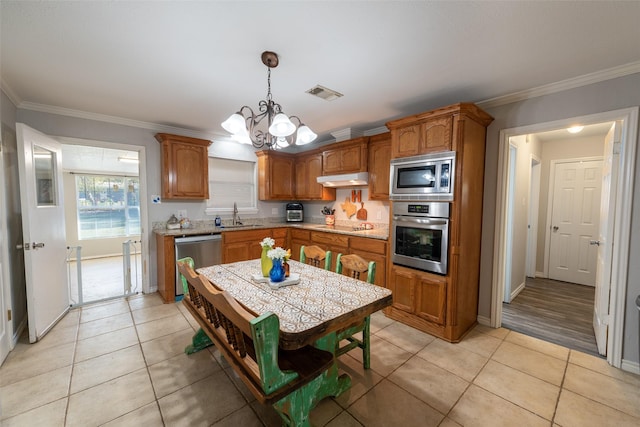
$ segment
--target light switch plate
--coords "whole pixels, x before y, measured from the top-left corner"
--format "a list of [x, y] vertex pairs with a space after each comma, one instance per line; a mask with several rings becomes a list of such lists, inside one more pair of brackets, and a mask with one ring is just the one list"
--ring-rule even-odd
[[278, 208], [272, 208], [272, 215], [277, 215], [278, 213]]
[[187, 218], [187, 211], [185, 210], [178, 210], [177, 212], [177, 216], [179, 219], [186, 218]]

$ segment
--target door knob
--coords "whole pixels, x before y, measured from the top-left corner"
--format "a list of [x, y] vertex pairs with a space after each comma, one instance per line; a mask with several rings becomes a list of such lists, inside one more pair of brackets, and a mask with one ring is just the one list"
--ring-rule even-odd
[[34, 242], [33, 241], [32, 246], [33, 249], [42, 248], [46, 245], [45, 244], [41, 242], [42, 243], [38, 243]]
[[557, 226], [553, 226], [553, 230], [554, 232], [559, 230], [559, 227]]
[[600, 245], [600, 241], [596, 240], [590, 240], [589, 243], [590, 245], [594, 245], [598, 246]]

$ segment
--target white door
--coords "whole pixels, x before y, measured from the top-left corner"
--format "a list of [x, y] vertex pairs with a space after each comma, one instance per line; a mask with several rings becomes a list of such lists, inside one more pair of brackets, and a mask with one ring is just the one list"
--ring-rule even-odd
[[[12, 330], [11, 320], [7, 314], [11, 308], [10, 282], [5, 280], [7, 268], [5, 261], [7, 258], [7, 251], [4, 250], [7, 244], [6, 234], [4, 225], [0, 225], [0, 230], [0, 322], [0, 366], [11, 350]], [[3, 201], [0, 205], [0, 220], [2, 224], [6, 224], [6, 218], [5, 190], [4, 172], [3, 161], [0, 154], [0, 201]]]
[[51, 138], [19, 122], [17, 128], [18, 157], [24, 245], [27, 305], [30, 343], [39, 340], [69, 309], [69, 296], [66, 265], [66, 248], [61, 161], [61, 145]]
[[599, 218], [602, 178], [602, 160], [592, 160], [567, 163], [556, 163], [553, 196], [549, 259], [549, 278], [578, 284], [595, 286], [596, 272], [597, 250], [596, 246], [590, 245], [590, 241], [597, 240], [599, 225]]
[[600, 206], [600, 222], [598, 239], [591, 242], [597, 245], [597, 268], [593, 323], [598, 352], [606, 356], [608, 319], [610, 298], [611, 270], [613, 247], [613, 235], [615, 212], [615, 198], [619, 165], [620, 127], [614, 123], [605, 138], [604, 158], [602, 174], [602, 186]]

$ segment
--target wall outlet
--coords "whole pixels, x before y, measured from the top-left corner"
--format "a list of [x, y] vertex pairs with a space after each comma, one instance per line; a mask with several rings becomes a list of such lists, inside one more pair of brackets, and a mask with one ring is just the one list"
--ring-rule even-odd
[[177, 212], [177, 216], [179, 219], [186, 218], [187, 218], [187, 211], [185, 210], [178, 210]]
[[151, 196], [152, 200], [152, 203], [155, 204], [159, 204], [161, 203], [161, 199], [159, 195], [153, 195]]
[[278, 215], [279, 211], [278, 213], [278, 208], [272, 208], [272, 215]]
[[382, 213], [383, 212], [379, 211], [377, 213], [377, 220], [382, 220]]

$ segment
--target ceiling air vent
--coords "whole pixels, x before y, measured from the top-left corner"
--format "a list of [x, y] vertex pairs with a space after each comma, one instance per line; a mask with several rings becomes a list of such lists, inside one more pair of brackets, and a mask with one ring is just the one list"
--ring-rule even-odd
[[328, 101], [331, 101], [343, 96], [343, 94], [320, 85], [316, 85], [316, 86], [306, 91], [306, 93], [313, 95]]

